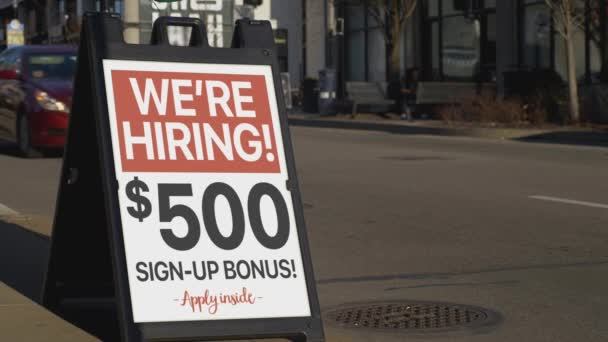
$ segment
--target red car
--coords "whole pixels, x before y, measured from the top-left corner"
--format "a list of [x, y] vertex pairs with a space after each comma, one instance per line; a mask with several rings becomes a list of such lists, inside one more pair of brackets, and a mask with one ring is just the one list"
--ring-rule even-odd
[[9, 48], [0, 54], [0, 137], [15, 142], [21, 155], [28, 157], [39, 156], [43, 150], [62, 148], [65, 143], [70, 109], [72, 101], [73, 81], [76, 68], [77, 48], [72, 46], [58, 45], [29, 45]]

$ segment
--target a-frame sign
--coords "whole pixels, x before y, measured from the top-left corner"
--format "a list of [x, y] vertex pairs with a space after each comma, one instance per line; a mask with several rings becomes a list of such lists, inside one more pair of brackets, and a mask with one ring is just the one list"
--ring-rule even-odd
[[[209, 48], [201, 20], [188, 18], [160, 18], [154, 24], [151, 45], [125, 44], [122, 23], [116, 14], [92, 13], [84, 15], [70, 124], [54, 224], [50, 259], [44, 287], [43, 302], [47, 308], [104, 340], [212, 340], [264, 338], [285, 338], [295, 341], [324, 341], [324, 337], [285, 110], [270, 24], [264, 21], [238, 20], [231, 49]], [[189, 26], [192, 32], [188, 48], [169, 45], [167, 26]]]

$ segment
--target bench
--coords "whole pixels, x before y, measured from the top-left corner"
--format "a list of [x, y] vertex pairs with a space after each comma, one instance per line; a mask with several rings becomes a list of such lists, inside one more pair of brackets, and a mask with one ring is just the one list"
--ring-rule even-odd
[[352, 103], [352, 114], [353, 118], [357, 113], [358, 105], [371, 105], [394, 106], [395, 104], [394, 100], [387, 99], [385, 88], [382, 83], [368, 82], [346, 82], [346, 86], [347, 98], [350, 103]]

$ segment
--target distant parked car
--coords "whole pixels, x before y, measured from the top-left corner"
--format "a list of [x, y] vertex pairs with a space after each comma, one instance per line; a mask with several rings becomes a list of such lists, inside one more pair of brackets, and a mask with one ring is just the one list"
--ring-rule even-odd
[[70, 108], [72, 103], [73, 81], [76, 65], [77, 51], [75, 47], [63, 45], [27, 45], [7, 49], [0, 54], [0, 137], [7, 139], [16, 143], [21, 155], [28, 157], [40, 155], [43, 150], [63, 147], [65, 143]]

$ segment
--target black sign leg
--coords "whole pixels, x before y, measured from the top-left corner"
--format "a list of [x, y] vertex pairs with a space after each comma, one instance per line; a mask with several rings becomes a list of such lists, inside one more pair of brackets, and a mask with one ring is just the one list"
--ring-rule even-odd
[[49, 264], [44, 287], [43, 302], [46, 307], [73, 323], [103, 339], [120, 339], [115, 313], [112, 268], [107, 235], [107, 223], [105, 217], [98, 152], [96, 143], [94, 118], [91, 112], [91, 82], [87, 52], [82, 44], [79, 53], [79, 62], [75, 84], [75, 92], [73, 107], [61, 176], [53, 230]]
[[[43, 289], [43, 305], [60, 316], [103, 340], [116, 341], [121, 339], [121, 333], [113, 272], [112, 258], [108, 234], [109, 223], [106, 214], [100, 160], [100, 155], [94, 111], [94, 91], [90, 51], [86, 44], [80, 44], [78, 56], [78, 67], [75, 80], [73, 102], [56, 207], [48, 268]], [[84, 42], [91, 38], [85, 24], [81, 37]]]

